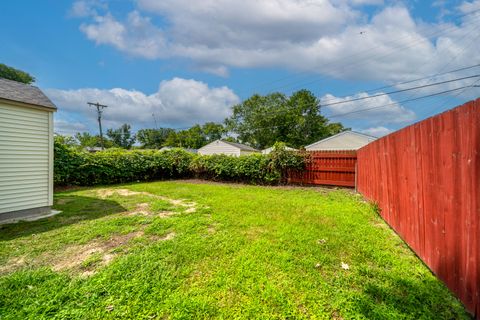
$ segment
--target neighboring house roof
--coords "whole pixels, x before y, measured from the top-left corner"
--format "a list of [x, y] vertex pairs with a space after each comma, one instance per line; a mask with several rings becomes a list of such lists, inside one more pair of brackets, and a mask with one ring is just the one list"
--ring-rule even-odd
[[223, 140], [217, 140], [235, 147], [241, 150], [246, 151], [251, 151], [258, 152], [258, 150], [254, 148], [247, 145], [242, 144], [238, 143], [231, 142]]
[[88, 152], [98, 152], [103, 150], [102, 147], [85, 147], [84, 150]]
[[50, 99], [37, 87], [19, 82], [0, 78], [0, 98], [12, 101], [19, 102], [31, 105], [43, 107], [51, 109], [57, 109]]
[[[270, 154], [273, 150], [274, 146], [267, 148], [263, 150], [262, 149], [262, 154]], [[298, 151], [298, 149], [292, 148], [287, 146], [286, 145], [285, 150], [290, 151]]]
[[159, 151], [163, 151], [175, 149], [182, 149], [188, 152], [193, 153], [197, 153], [197, 149], [187, 148], [175, 147], [165, 146], [160, 149], [159, 150]]
[[314, 143], [306, 146], [306, 150], [357, 150], [378, 138], [373, 136], [353, 131], [345, 131], [337, 134]]

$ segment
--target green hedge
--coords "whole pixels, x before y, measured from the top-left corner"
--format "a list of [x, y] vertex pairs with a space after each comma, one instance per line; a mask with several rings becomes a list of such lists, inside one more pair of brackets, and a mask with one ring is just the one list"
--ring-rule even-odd
[[218, 181], [232, 181], [265, 184], [271, 184], [278, 183], [281, 176], [278, 171], [271, 167], [271, 162], [270, 157], [259, 154], [253, 154], [245, 156], [235, 157], [224, 155], [196, 156], [191, 163], [190, 168], [196, 177], [206, 179]]
[[129, 182], [138, 181], [147, 181], [163, 179], [180, 178], [191, 176], [191, 171], [188, 169], [194, 155], [180, 149], [175, 149], [166, 151], [148, 150], [135, 150], [131, 151], [120, 149], [109, 149], [103, 152], [89, 153], [82, 151], [78, 151], [71, 147], [55, 144], [54, 181], [56, 185], [100, 185]]
[[219, 181], [232, 181], [261, 184], [276, 184], [284, 180], [286, 170], [291, 168], [300, 169], [304, 166], [304, 156], [284, 150], [280, 147], [270, 155], [253, 154], [248, 156], [234, 157], [223, 155], [202, 156], [192, 154], [181, 149], [175, 149], [163, 151], [153, 150], [139, 150], [109, 149], [101, 152], [93, 153], [84, 152], [56, 141], [55, 148], [54, 181], [56, 185], [101, 185], [140, 181], [194, 177]]

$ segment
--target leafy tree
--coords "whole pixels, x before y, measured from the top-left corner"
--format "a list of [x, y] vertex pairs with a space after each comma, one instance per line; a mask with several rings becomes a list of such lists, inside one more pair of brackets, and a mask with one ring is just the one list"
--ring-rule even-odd
[[0, 63], [0, 78], [3, 78], [27, 84], [31, 84], [31, 83], [35, 82], [35, 78], [29, 74], [25, 72], [6, 65]]
[[142, 129], [137, 132], [136, 137], [142, 146], [142, 148], [155, 149], [161, 148], [162, 146], [166, 145], [166, 141], [170, 134], [175, 133], [174, 129], [168, 128], [160, 128], [158, 129]]
[[200, 125], [196, 125], [188, 129], [179, 131], [174, 134], [169, 135], [167, 139], [167, 145], [175, 147], [179, 147], [197, 149], [201, 147], [206, 144], [206, 139]]
[[81, 132], [83, 133], [78, 132], [74, 136], [79, 145], [83, 148], [88, 147], [99, 147], [101, 146], [100, 137], [97, 135], [93, 135], [87, 132]]
[[170, 132], [166, 139], [165, 144], [166, 145], [174, 147], [179, 147], [197, 149], [212, 141], [222, 138], [225, 133], [224, 125], [212, 122], [208, 122], [202, 126], [197, 124], [188, 129], [175, 132]]
[[225, 120], [227, 129], [237, 135], [238, 140], [258, 148], [263, 148], [271, 146], [278, 141], [282, 141], [294, 147], [299, 147], [310, 144], [321, 139], [337, 133], [343, 131], [345, 127], [340, 123], [329, 123], [328, 119], [321, 115], [319, 99], [314, 96], [309, 90], [301, 90], [294, 93], [289, 97], [281, 93], [274, 93], [264, 96], [256, 94], [243, 102], [233, 107], [233, 115]]
[[66, 146], [73, 147], [78, 145], [76, 141], [73, 137], [69, 136], [59, 135], [61, 134], [55, 134], [54, 139], [55, 143]]
[[128, 124], [123, 124], [120, 128], [116, 129], [108, 129], [107, 131], [107, 135], [111, 140], [114, 146], [126, 149], [130, 149], [133, 145], [134, 144], [136, 139], [134, 134], [132, 134], [131, 130], [131, 126]]
[[202, 126], [202, 130], [205, 137], [208, 142], [211, 142], [222, 138], [222, 137], [226, 132], [226, 131], [223, 125], [218, 123], [212, 122], [207, 122]]

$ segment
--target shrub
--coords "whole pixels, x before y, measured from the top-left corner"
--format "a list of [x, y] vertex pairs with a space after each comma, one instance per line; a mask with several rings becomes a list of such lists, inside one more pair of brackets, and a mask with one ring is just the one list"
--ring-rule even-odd
[[232, 181], [252, 183], [269, 184], [278, 183], [280, 176], [277, 171], [270, 169], [270, 159], [268, 156], [259, 154], [253, 154], [244, 156], [235, 157], [224, 155], [213, 155], [203, 156], [197, 155], [193, 160], [190, 166], [191, 171], [199, 178], [215, 180], [216, 181]]
[[270, 158], [270, 170], [277, 172], [280, 176], [280, 182], [285, 183], [287, 182], [288, 172], [290, 170], [304, 170], [308, 159], [308, 153], [300, 151], [287, 150], [285, 144], [281, 142], [277, 142], [273, 147], [273, 151], [269, 154]]
[[100, 185], [138, 181], [149, 181], [163, 179], [175, 179], [195, 176], [199, 178], [221, 181], [231, 181], [261, 184], [275, 184], [285, 181], [286, 173], [289, 169], [300, 169], [304, 167], [304, 156], [295, 152], [286, 151], [280, 144], [270, 155], [254, 154], [246, 156], [235, 157], [224, 155], [217, 155], [205, 156], [195, 155], [181, 149], [175, 149], [163, 151], [153, 150], [138, 150], [108, 149], [102, 152], [90, 153], [78, 150], [63, 143], [59, 140], [55, 140], [55, 148], [54, 181], [56, 185]]
[[54, 182], [58, 185], [94, 185], [120, 183], [136, 181], [148, 181], [160, 179], [175, 178], [181, 178], [191, 175], [189, 168], [193, 155], [190, 153], [180, 149], [174, 149], [165, 151], [151, 150], [136, 150], [130, 151], [122, 149], [109, 149], [101, 152], [93, 153], [82, 152], [56, 142], [55, 145], [55, 167]]

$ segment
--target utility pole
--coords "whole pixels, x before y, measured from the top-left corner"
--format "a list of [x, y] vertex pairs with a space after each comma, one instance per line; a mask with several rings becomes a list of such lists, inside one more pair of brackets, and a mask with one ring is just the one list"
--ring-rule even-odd
[[98, 103], [97, 101], [96, 103], [88, 102], [86, 103], [89, 104], [87, 105], [96, 107], [97, 111], [98, 120], [100, 136], [101, 147], [103, 151], [104, 149], [104, 145], [102, 129], [101, 122], [101, 116], [104, 108], [108, 107], [107, 105], [103, 105]]
[[158, 127], [156, 118], [154, 113], [152, 113], [152, 116], [154, 120], [155, 126], [155, 127], [158, 131]]

